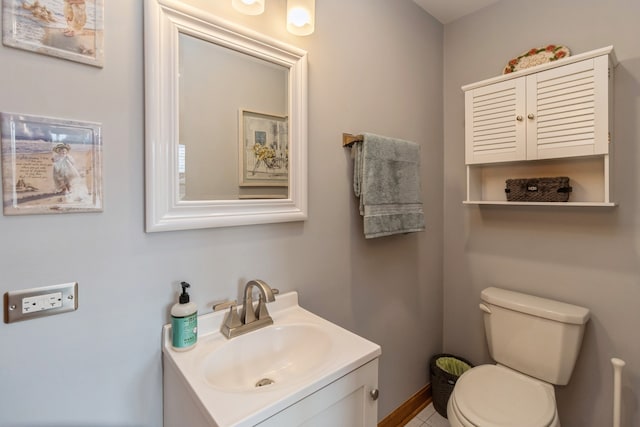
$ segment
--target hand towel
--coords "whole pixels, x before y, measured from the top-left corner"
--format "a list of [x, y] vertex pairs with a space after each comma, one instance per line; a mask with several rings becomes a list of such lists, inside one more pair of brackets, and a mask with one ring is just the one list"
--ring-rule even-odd
[[420, 146], [413, 142], [366, 133], [362, 142], [357, 142], [354, 146], [354, 191], [360, 202], [360, 213], [363, 217], [365, 239], [421, 231], [425, 229], [424, 215], [421, 200], [420, 169]]

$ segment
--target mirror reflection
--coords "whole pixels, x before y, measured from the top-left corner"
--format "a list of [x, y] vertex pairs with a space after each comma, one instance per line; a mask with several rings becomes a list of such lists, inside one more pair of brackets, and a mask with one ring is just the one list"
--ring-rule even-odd
[[183, 201], [287, 198], [289, 158], [288, 135], [288, 94], [289, 68], [180, 32], [178, 36], [179, 68], [179, 141], [178, 150], [179, 198]]

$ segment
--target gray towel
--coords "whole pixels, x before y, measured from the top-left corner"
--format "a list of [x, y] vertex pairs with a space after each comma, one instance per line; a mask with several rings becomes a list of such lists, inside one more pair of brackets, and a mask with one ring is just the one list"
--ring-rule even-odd
[[425, 229], [424, 217], [421, 200], [420, 171], [420, 146], [412, 142], [370, 134], [364, 134], [363, 142], [356, 143], [354, 147], [354, 192], [360, 199], [360, 213], [363, 217], [365, 238], [373, 238], [396, 234], [421, 231]]

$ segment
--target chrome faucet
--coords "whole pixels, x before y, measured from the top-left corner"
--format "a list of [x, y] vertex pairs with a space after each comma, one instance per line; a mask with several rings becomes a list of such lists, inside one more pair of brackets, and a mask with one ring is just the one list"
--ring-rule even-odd
[[[245, 285], [244, 292], [244, 297], [242, 311], [238, 313], [236, 301], [230, 301], [214, 305], [214, 311], [229, 308], [229, 312], [226, 317], [221, 327], [221, 332], [225, 337], [230, 338], [273, 324], [273, 320], [269, 314], [266, 305], [269, 302], [275, 301], [275, 296], [280, 292], [276, 289], [272, 289], [265, 281], [255, 279], [250, 281]], [[254, 309], [253, 302], [253, 287], [258, 289], [260, 293], [257, 306]]]

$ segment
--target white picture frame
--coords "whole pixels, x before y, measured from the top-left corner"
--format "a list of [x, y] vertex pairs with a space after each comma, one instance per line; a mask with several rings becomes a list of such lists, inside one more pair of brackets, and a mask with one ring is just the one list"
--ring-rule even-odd
[[239, 146], [240, 162], [239, 169], [240, 173], [239, 187], [255, 186], [284, 187], [288, 186], [289, 153], [288, 138], [288, 117], [260, 113], [247, 110], [239, 110]]

